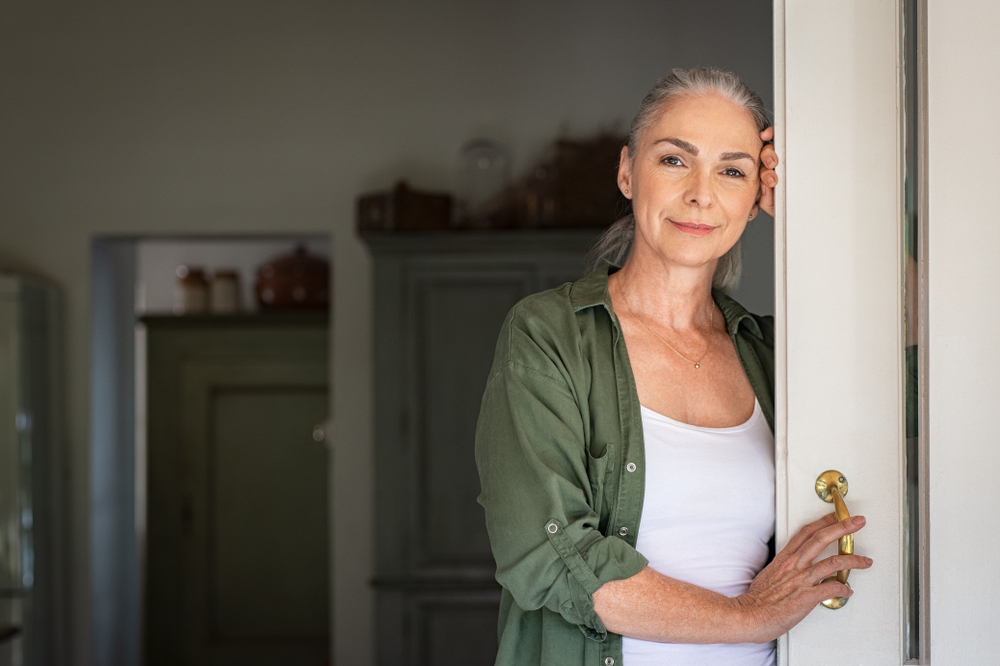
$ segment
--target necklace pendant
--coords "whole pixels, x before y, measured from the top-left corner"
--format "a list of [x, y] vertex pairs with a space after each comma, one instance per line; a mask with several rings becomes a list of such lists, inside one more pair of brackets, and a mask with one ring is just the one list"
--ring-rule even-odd
[[695, 369], [699, 369], [700, 367], [700, 363], [695, 363], [694, 365]]

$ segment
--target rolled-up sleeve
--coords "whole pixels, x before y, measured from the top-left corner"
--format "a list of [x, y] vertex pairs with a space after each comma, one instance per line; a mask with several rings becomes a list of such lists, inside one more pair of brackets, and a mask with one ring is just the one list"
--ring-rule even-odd
[[[485, 510], [490, 541], [497, 566], [497, 581], [511, 593], [516, 604], [527, 612], [546, 607], [581, 629], [591, 639], [603, 641], [608, 633], [594, 609], [592, 594], [604, 583], [633, 576], [641, 571], [648, 561], [624, 540], [600, 533], [595, 490], [603, 486], [603, 475], [613, 473], [613, 442], [590, 446], [587, 423], [578, 401], [582, 399], [555, 365], [545, 368], [545, 351], [540, 351], [531, 364], [521, 363], [498, 347], [498, 356], [484, 396], [476, 436], [476, 455], [482, 487], [479, 500]], [[596, 458], [588, 452], [595, 448], [600, 452]]]

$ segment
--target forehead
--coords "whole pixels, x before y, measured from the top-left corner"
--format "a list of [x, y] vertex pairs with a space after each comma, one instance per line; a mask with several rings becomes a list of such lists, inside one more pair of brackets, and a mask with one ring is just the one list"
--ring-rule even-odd
[[673, 98], [663, 103], [651, 119], [644, 132], [641, 140], [645, 143], [651, 143], [666, 137], [680, 138], [699, 146], [721, 148], [759, 149], [761, 142], [756, 124], [748, 111], [716, 92], [700, 95], [686, 95]]

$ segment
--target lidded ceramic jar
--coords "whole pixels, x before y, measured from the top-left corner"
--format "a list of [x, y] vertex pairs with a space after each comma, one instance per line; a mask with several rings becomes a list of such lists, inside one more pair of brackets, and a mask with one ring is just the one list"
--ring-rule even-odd
[[292, 254], [277, 258], [261, 266], [258, 270], [255, 291], [260, 308], [267, 311], [284, 310], [318, 310], [327, 309], [329, 305], [329, 263], [321, 257], [309, 255], [305, 247], [299, 245]]

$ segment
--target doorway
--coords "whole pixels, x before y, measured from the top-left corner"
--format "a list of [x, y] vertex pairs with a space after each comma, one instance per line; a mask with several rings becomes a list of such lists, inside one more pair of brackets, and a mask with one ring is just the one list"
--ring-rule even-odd
[[[281, 267], [304, 256], [316, 266], [328, 266], [329, 246], [326, 236], [315, 235], [239, 237], [99, 238], [93, 242], [92, 428], [94, 632], [97, 663], [328, 663], [330, 642], [329, 461], [324, 428], [329, 412], [329, 311], [309, 296], [308, 307], [272, 308], [265, 301], [268, 295], [255, 287], [259, 266]], [[204, 275], [204, 309], [190, 299], [191, 273]], [[328, 275], [321, 287], [328, 294]]]

